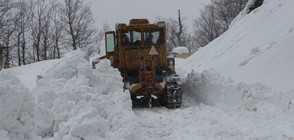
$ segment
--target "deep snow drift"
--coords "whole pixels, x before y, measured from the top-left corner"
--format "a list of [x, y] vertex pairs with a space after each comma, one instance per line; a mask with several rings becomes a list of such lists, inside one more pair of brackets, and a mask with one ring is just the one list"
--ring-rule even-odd
[[7, 72], [0, 72], [0, 90], [1, 92], [0, 97], [1, 101], [0, 111], [1, 115], [0, 135], [1, 140], [6, 139], [16, 140], [23, 139], [31, 139], [70, 140], [79, 140], [83, 139], [88, 140], [107, 139], [131, 139], [144, 138], [143, 132], [137, 118], [132, 110], [129, 92], [123, 92], [123, 88], [122, 78], [118, 70], [111, 67], [108, 60], [101, 61], [97, 66], [95, 70], [92, 70], [84, 52], [78, 50], [67, 54], [61, 59], [50, 69], [42, 74], [43, 78], [37, 81], [37, 87], [32, 91], [32, 95], [15, 76], [13, 76]]
[[129, 92], [123, 92], [122, 87], [123, 87], [122, 78], [118, 70], [111, 67], [108, 60], [101, 61], [93, 71], [88, 62], [85, 58], [86, 54], [80, 51], [76, 51], [69, 54], [51, 69], [43, 75], [45, 79], [39, 80], [35, 92], [37, 102], [36, 111], [36, 120], [37, 134], [42, 137], [53, 136], [51, 139], [57, 139], [80, 140], [81, 138], [89, 140], [104, 139], [135, 139], [138, 137], [143, 137], [138, 121], [133, 112], [131, 106], [131, 102]]

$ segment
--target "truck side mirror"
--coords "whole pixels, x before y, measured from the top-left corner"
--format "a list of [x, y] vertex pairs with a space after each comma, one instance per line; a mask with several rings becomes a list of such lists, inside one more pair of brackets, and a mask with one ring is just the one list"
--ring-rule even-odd
[[105, 35], [106, 50], [106, 52], [114, 52], [115, 50], [115, 33], [113, 32], [106, 32]]

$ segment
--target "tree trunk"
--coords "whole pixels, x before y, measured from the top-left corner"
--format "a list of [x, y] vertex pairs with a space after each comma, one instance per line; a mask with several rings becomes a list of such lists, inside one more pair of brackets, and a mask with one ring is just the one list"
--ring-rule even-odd
[[24, 27], [23, 29], [22, 40], [22, 46], [21, 44], [22, 52], [22, 57], [23, 65], [25, 65], [26, 64], [25, 59], [25, 53], [26, 43], [24, 31]]
[[9, 48], [9, 44], [7, 43], [6, 45], [7, 49], [6, 47], [6, 52], [5, 59], [4, 68], [9, 68], [9, 62], [10, 58], [9, 55], [10, 57]]
[[21, 66], [21, 58], [20, 45], [21, 44], [20, 41], [21, 31], [19, 34], [18, 32], [17, 41], [17, 45], [18, 49], [17, 47], [18, 62], [18, 66]]
[[72, 23], [70, 23], [70, 31], [72, 39], [72, 42], [73, 50], [77, 50], [77, 47], [76, 38], [73, 30]]
[[178, 14], [179, 18], [178, 16], [179, 27], [179, 31], [180, 32], [176, 33], [177, 39], [178, 37], [179, 45], [182, 46], [183, 46], [183, 44], [182, 40], [181, 35], [183, 31], [182, 18], [181, 20], [180, 10], [178, 10]]
[[56, 58], [56, 54], [57, 52], [57, 57], [59, 60], [60, 56], [60, 51], [58, 43], [60, 41], [58, 40], [59, 39], [55, 40], [54, 53], [53, 51], [54, 55], [53, 53], [54, 58]]
[[44, 44], [44, 60], [47, 60], [47, 51], [48, 47], [47, 44], [47, 39], [45, 39]]
[[[0, 72], [3, 67], [3, 56], [2, 55], [3, 54], [3, 50], [0, 48]], [[1, 47], [1, 46], [0, 46]]]

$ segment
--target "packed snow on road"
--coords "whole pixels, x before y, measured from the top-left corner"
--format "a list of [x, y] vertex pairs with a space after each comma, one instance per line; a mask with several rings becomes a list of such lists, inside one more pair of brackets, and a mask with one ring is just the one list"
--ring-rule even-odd
[[263, 5], [249, 14], [240, 13], [227, 32], [188, 58], [176, 60], [176, 71], [182, 77], [183, 101], [183, 107], [176, 109], [168, 109], [163, 107], [155, 108], [142, 108], [132, 109], [132, 105], [129, 91], [124, 91], [122, 78], [118, 70], [111, 67], [110, 61], [102, 60], [96, 65], [96, 69], [92, 69], [89, 59], [83, 51], [79, 50], [68, 53], [62, 58], [4, 70], [0, 71], [0, 140], [115, 140], [120, 139], [133, 140], [138, 139], [179, 140], [236, 139], [290, 140], [294, 139], [294, 57], [294, 40], [294, 17], [288, 15], [294, 12], [294, 0], [265, 0]]

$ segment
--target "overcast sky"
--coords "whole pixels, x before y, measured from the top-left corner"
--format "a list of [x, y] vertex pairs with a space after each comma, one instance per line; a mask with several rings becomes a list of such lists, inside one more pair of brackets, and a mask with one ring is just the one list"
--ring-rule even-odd
[[199, 16], [200, 9], [206, 4], [210, 2], [210, 0], [86, 0], [92, 3], [92, 9], [96, 19], [99, 28], [100, 27], [107, 22], [113, 30], [116, 23], [128, 23], [129, 19], [136, 18], [148, 18], [150, 22], [153, 22], [156, 16], [165, 17], [170, 17], [176, 19], [177, 17], [177, 12], [180, 8], [182, 17], [185, 17], [185, 24], [191, 27], [193, 20]]

